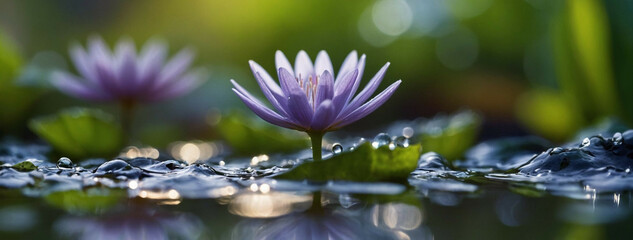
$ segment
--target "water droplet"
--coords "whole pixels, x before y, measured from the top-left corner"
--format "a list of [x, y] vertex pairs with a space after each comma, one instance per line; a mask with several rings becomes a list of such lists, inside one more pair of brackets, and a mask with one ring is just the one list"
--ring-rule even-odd
[[375, 148], [379, 148], [380, 147], [388, 144], [391, 142], [391, 138], [388, 134], [384, 133], [380, 133], [374, 138], [372, 142], [372, 146]]
[[618, 145], [622, 143], [622, 134], [620, 132], [616, 132], [613, 136], [613, 140], [615, 145]]
[[335, 154], [339, 154], [343, 152], [343, 147], [342, 145], [338, 143], [334, 143], [332, 147], [332, 152]]
[[589, 138], [584, 138], [580, 146], [582, 149], [582, 147], [586, 147], [590, 146], [591, 142]]
[[410, 138], [414, 135], [414, 131], [413, 128], [409, 127], [404, 127], [402, 131], [402, 135], [406, 138]]
[[409, 146], [409, 139], [407, 137], [403, 136], [398, 136], [393, 139], [393, 141], [397, 147], [403, 147], [405, 148]]
[[551, 154], [559, 154], [563, 152], [564, 151], [563, 149], [559, 147], [556, 147], [552, 149], [550, 153]]
[[56, 164], [58, 169], [72, 169], [74, 165], [72, 161], [69, 158], [65, 157], [61, 157]]

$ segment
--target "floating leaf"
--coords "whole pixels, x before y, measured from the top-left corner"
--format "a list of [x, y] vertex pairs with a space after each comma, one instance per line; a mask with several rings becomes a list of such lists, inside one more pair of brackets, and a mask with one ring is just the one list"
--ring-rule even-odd
[[98, 110], [79, 108], [74, 108], [61, 111], [57, 115], [39, 118], [30, 121], [29, 126], [36, 134], [50, 143], [56, 150], [64, 155], [73, 158], [100, 157], [107, 157], [115, 155], [122, 146], [122, 132], [111, 116], [103, 112]]
[[44, 198], [49, 204], [73, 213], [99, 213], [113, 206], [126, 197], [126, 191], [121, 189], [95, 188], [90, 188], [85, 190], [75, 190], [54, 192], [45, 196]]
[[424, 148], [424, 152], [435, 152], [440, 154], [450, 161], [460, 158], [467, 149], [474, 144], [481, 122], [480, 116], [471, 111], [463, 111], [450, 116], [438, 116], [423, 124], [420, 132], [416, 137], [422, 144]]
[[374, 149], [369, 142], [365, 142], [357, 147], [354, 151], [346, 152], [336, 155], [329, 159], [317, 162], [307, 162], [281, 175], [276, 177], [280, 179], [299, 180], [307, 179], [313, 181], [342, 180], [364, 182], [375, 182], [382, 181], [405, 182], [409, 175], [417, 166], [418, 158], [420, 157], [421, 145], [418, 144], [403, 148], [398, 147], [391, 151], [387, 145]]
[[295, 131], [287, 130], [254, 120], [237, 113], [232, 113], [222, 118], [218, 125], [218, 129], [223, 138], [231, 146], [235, 153], [243, 155], [251, 154], [272, 153], [277, 153], [279, 152], [286, 153], [309, 147], [309, 143], [306, 136], [301, 133]]
[[30, 161], [23, 161], [13, 165], [12, 168], [22, 172], [28, 172], [37, 169], [37, 165], [36, 167], [35, 164]]

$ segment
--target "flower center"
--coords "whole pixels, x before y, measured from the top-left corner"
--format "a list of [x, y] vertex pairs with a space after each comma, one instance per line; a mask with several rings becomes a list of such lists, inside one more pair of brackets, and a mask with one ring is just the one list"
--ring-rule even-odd
[[315, 75], [310, 75], [307, 79], [303, 79], [301, 75], [296, 79], [299, 84], [299, 85], [304, 91], [306, 95], [310, 105], [311, 105], [314, 111], [316, 107], [315, 104], [317, 89], [318, 82], [319, 80], [319, 76]]

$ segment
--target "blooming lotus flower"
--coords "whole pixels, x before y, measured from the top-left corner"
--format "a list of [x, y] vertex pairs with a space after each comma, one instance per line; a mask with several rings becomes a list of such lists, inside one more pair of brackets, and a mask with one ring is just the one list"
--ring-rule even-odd
[[183, 49], [170, 60], [166, 62], [167, 46], [163, 43], [156, 41], [148, 41], [137, 56], [134, 44], [131, 40], [120, 40], [111, 52], [100, 37], [93, 37], [88, 40], [88, 45], [85, 49], [78, 45], [70, 47], [70, 56], [81, 77], [65, 72], [54, 72], [52, 83], [61, 91], [71, 96], [92, 101], [116, 101], [132, 103], [139, 102], [150, 102], [168, 99], [188, 93], [200, 84], [200, 78], [197, 73], [186, 73], [193, 59], [194, 53], [188, 49]]
[[387, 62], [359, 94], [354, 97], [360, 83], [365, 63], [365, 54], [359, 59], [356, 52], [352, 51], [345, 59], [337, 75], [335, 75], [329, 56], [325, 51], [319, 52], [314, 65], [305, 51], [299, 51], [293, 69], [286, 57], [281, 51], [276, 51], [276, 61], [280, 85], [259, 65], [253, 61], [249, 62], [254, 75], [264, 94], [276, 111], [270, 109], [233, 80], [234, 91], [250, 109], [263, 119], [273, 124], [310, 133], [332, 131], [352, 123], [366, 116], [378, 108], [390, 97], [400, 84], [401, 80], [396, 81], [372, 99], [367, 101], [379, 85], [389, 65]]
[[235, 88], [233, 90], [252, 111], [264, 120], [276, 125], [306, 132], [312, 139], [313, 158], [316, 162], [321, 159], [321, 142], [323, 135], [328, 131], [335, 130], [352, 123], [368, 115], [384, 103], [394, 92], [402, 81], [396, 81], [372, 99], [367, 101], [378, 87], [390, 63], [385, 64], [358, 95], [354, 96], [359, 86], [365, 64], [365, 54], [359, 58], [354, 50], [346, 57], [337, 76], [334, 71], [328, 54], [324, 51], [319, 52], [314, 65], [305, 51], [299, 51], [293, 69], [288, 60], [281, 51], [276, 51], [276, 67], [280, 84], [276, 83], [270, 75], [259, 65], [253, 61], [249, 62], [254, 75], [265, 96], [272, 105], [276, 111], [267, 107], [236, 82], [231, 80]]

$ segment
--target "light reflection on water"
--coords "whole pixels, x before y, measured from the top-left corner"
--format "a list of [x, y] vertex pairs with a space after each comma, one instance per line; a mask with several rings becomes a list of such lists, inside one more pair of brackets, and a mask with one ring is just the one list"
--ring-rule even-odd
[[245, 192], [236, 195], [229, 203], [229, 212], [236, 215], [252, 218], [272, 218], [288, 214], [297, 211], [304, 211], [309, 208], [312, 202], [312, 198], [311, 195], [302, 195], [280, 192], [269, 192], [263, 193], [263, 190], [261, 193]]

